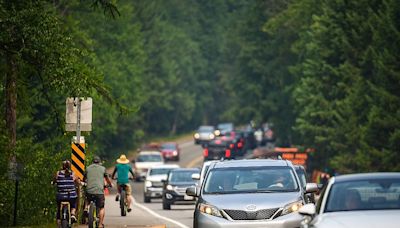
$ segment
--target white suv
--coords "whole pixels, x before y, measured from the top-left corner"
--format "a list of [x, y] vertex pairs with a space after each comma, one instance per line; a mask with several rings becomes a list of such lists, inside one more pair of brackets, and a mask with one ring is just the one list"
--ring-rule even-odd
[[138, 181], [143, 180], [146, 176], [148, 169], [149, 169], [156, 166], [162, 165], [164, 164], [164, 160], [162, 155], [161, 152], [157, 151], [143, 151], [138, 154], [138, 155], [134, 161], [134, 169], [136, 176], [136, 180]]
[[152, 198], [162, 198], [163, 184], [163, 180], [166, 180], [168, 175], [169, 171], [178, 168], [180, 168], [180, 166], [175, 164], [172, 164], [168, 165], [162, 165], [154, 167], [149, 169], [147, 173], [144, 188], [144, 202], [146, 203], [150, 203]]

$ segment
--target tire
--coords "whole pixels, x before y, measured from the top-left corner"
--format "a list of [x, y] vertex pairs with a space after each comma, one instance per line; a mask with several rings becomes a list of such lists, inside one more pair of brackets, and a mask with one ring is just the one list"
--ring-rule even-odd
[[164, 210], [171, 210], [171, 204], [170, 204], [163, 200], [162, 205]]
[[127, 211], [126, 204], [126, 192], [123, 190], [122, 189], [120, 196], [120, 204], [121, 216], [126, 216]]
[[96, 226], [96, 206], [94, 202], [91, 202], [90, 207], [89, 205], [88, 223], [88, 227], [91, 228], [95, 228]]
[[[61, 211], [62, 214], [61, 219], [62, 217], [61, 223], [61, 227], [64, 228], [68, 228], [70, 227], [69, 220], [70, 219], [69, 216], [68, 208], [65, 205], [62, 209], [62, 213]], [[64, 220], [63, 218], [64, 216], [62, 215], [66, 214], [67, 216]]]
[[61, 227], [64, 228], [70, 228], [68, 220], [62, 220], [61, 223]]
[[151, 202], [151, 198], [146, 196], [144, 193], [144, 202], [146, 203], [150, 203]]

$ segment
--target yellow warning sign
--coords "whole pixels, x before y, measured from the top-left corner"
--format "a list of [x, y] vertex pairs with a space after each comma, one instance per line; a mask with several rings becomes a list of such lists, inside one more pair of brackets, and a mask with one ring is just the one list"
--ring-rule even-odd
[[71, 145], [72, 149], [71, 160], [72, 160], [71, 165], [72, 163], [71, 169], [80, 180], [83, 180], [83, 178], [85, 170], [85, 143], [74, 143]]

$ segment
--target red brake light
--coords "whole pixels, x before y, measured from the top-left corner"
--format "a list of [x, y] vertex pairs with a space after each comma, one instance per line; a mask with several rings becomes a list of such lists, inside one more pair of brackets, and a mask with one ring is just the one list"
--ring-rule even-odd
[[233, 149], [234, 148], [234, 144], [230, 144], [230, 148]]
[[242, 142], [239, 142], [238, 144], [238, 148], [241, 148], [243, 146]]
[[230, 149], [226, 149], [225, 152], [225, 156], [226, 158], [230, 158], [231, 156], [231, 150]]
[[208, 150], [206, 147], [203, 151], [203, 153], [204, 157], [208, 157]]

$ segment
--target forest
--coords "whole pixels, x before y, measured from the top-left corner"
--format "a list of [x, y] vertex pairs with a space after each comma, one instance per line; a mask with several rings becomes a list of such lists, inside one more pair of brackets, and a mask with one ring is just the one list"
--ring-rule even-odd
[[93, 97], [93, 131], [85, 134], [89, 152], [112, 160], [153, 137], [168, 136], [191, 132], [201, 124], [213, 124], [229, 121], [238, 124], [272, 122], [279, 144], [316, 148], [312, 159], [316, 168], [330, 167], [340, 173], [371, 171], [400, 171], [400, 0], [167, 0], [30, 0], [18, 1], [0, 0], [0, 71], [1, 79], [0, 178], [0, 226], [12, 225], [14, 182], [9, 176], [9, 162], [14, 157], [19, 164], [20, 188], [19, 216], [21, 224], [42, 224], [54, 220], [54, 187], [49, 184], [52, 176], [71, 152], [70, 143], [74, 133], [65, 131], [65, 101], [67, 97]]

